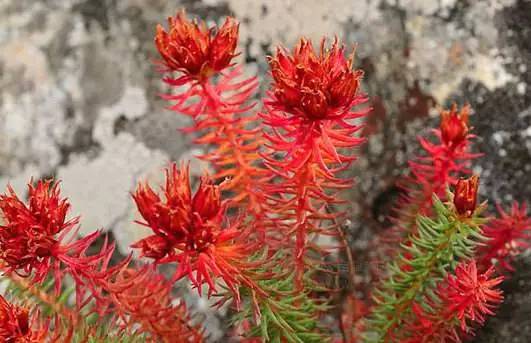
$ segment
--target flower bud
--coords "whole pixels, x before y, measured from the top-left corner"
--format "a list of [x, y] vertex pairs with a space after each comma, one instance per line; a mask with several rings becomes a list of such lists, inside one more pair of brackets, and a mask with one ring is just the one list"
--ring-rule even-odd
[[28, 310], [24, 308], [16, 306], [7, 302], [1, 295], [0, 298], [0, 338], [2, 342], [33, 342], [29, 336], [30, 331]]
[[468, 179], [460, 179], [457, 183], [454, 196], [454, 205], [458, 214], [463, 215], [470, 217], [473, 213], [476, 208], [477, 200], [477, 194], [479, 182], [479, 177], [476, 175], [474, 175]]
[[230, 65], [232, 58], [235, 57], [235, 52], [238, 40], [239, 24], [232, 17], [228, 17], [223, 25], [215, 36], [210, 45], [210, 54], [211, 66], [214, 70], [218, 71], [223, 69]]
[[166, 256], [170, 251], [171, 247], [168, 241], [168, 239], [158, 235], [152, 235], [133, 244], [131, 247], [141, 249], [143, 256], [155, 259], [160, 259]]
[[209, 220], [214, 217], [218, 214], [221, 207], [221, 192], [218, 186], [213, 184], [211, 179], [206, 175], [201, 178], [199, 187], [196, 192], [192, 201], [192, 207], [194, 212], [198, 213], [203, 221]]
[[467, 135], [469, 131], [468, 124], [469, 107], [467, 106], [463, 107], [459, 113], [457, 112], [455, 104], [449, 111], [443, 111], [441, 114], [441, 120], [440, 127], [442, 139], [444, 143], [448, 146], [457, 146], [465, 140]]

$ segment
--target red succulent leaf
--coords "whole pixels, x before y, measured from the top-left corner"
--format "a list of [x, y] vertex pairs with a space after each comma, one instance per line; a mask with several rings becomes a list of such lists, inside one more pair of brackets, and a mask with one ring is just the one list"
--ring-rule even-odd
[[167, 255], [171, 250], [171, 246], [167, 238], [157, 235], [151, 235], [131, 245], [132, 248], [136, 248], [141, 250], [143, 256], [155, 259], [161, 259]]
[[221, 191], [219, 186], [214, 185], [212, 180], [207, 176], [203, 176], [200, 180], [200, 184], [192, 200], [192, 206], [193, 212], [198, 214], [200, 218], [204, 221], [209, 220], [215, 217], [218, 217], [219, 213], [222, 208], [221, 199]]
[[224, 69], [231, 64], [231, 60], [235, 57], [235, 51], [237, 46], [238, 40], [239, 23], [233, 17], [227, 17], [224, 23], [212, 40], [210, 47], [210, 62], [214, 70], [219, 71]]

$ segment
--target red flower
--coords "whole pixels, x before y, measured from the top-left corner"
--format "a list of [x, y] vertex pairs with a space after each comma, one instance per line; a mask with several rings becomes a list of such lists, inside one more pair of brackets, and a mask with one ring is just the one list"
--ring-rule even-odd
[[38, 328], [32, 329], [33, 316], [30, 316], [29, 311], [25, 308], [20, 307], [9, 303], [0, 295], [0, 341], [7, 343], [39, 343], [44, 342], [46, 338], [52, 337], [47, 326], [39, 326]]
[[494, 270], [491, 268], [484, 273], [478, 272], [475, 260], [473, 260], [469, 262], [459, 264], [456, 268], [455, 275], [449, 274], [437, 289], [436, 294], [439, 300], [426, 299], [427, 306], [420, 306], [417, 302], [412, 305], [413, 316], [409, 322], [404, 325], [401, 333], [405, 338], [396, 341], [404, 343], [458, 342], [462, 341], [460, 337], [470, 335], [472, 326], [483, 325], [487, 315], [494, 315], [494, 310], [503, 300], [502, 292], [497, 286], [503, 281], [502, 277], [492, 277]]
[[196, 21], [190, 22], [186, 17], [184, 11], [178, 13], [175, 17], [169, 17], [168, 20], [169, 27], [167, 32], [161, 25], [157, 25], [157, 30], [155, 41], [156, 46], [163, 60], [163, 64], [170, 70], [182, 72], [192, 77], [199, 79], [203, 79], [230, 66], [232, 58], [236, 56], [235, 51], [237, 45], [239, 24], [232, 18], [228, 17], [222, 27], [217, 30], [214, 28], [208, 29], [204, 22], [199, 23]]
[[215, 290], [214, 276], [222, 278], [235, 295], [237, 303], [239, 303], [238, 285], [243, 283], [253, 289], [257, 287], [255, 283], [247, 277], [247, 272], [256, 265], [246, 262], [249, 255], [255, 252], [255, 247], [244, 240], [246, 235], [242, 230], [238, 221], [229, 226], [224, 225], [226, 204], [221, 201], [221, 187], [213, 184], [208, 175], [203, 176], [197, 190], [193, 196], [190, 188], [188, 167], [177, 168], [174, 163], [166, 172], [166, 183], [164, 189], [164, 200], [155, 193], [148, 184], [140, 185], [133, 197], [145, 222], [140, 224], [150, 227], [155, 234], [135, 243], [132, 247], [142, 249], [142, 255], [153, 258], [160, 263], [176, 261], [180, 264], [173, 279], [178, 280], [186, 275], [201, 293], [200, 286], [206, 282], [209, 286], [209, 295]]
[[28, 205], [21, 201], [10, 186], [7, 193], [0, 196], [0, 207], [5, 223], [0, 226], [0, 258], [4, 260], [7, 267], [23, 276], [28, 276], [32, 271], [36, 270], [36, 281], [41, 280], [46, 275], [50, 268], [50, 258], [58, 253], [60, 238], [74, 227], [78, 223], [78, 218], [66, 219], [70, 206], [66, 199], [61, 199], [58, 184], [51, 181], [39, 181], [35, 187], [29, 184]]
[[504, 211], [502, 207], [498, 206], [499, 217], [492, 220], [483, 227], [482, 233], [488, 240], [485, 244], [480, 246], [478, 250], [478, 260], [482, 269], [487, 269], [494, 264], [501, 271], [515, 271], [511, 264], [514, 258], [524, 251], [530, 246], [529, 241], [531, 237], [531, 218], [528, 217], [525, 204], [520, 205], [514, 202], [509, 212]]
[[476, 174], [467, 179], [460, 179], [457, 183], [455, 191], [454, 199], [454, 203], [456, 210], [458, 214], [463, 215], [470, 217], [473, 213], [476, 208], [477, 202], [477, 194], [479, 182], [479, 178]]
[[95, 240], [100, 237], [101, 232], [97, 231], [79, 239], [75, 239], [76, 234], [70, 234], [68, 240], [64, 239], [78, 222], [78, 218], [66, 219], [70, 206], [67, 200], [60, 196], [59, 184], [52, 181], [39, 181], [35, 187], [29, 184], [28, 205], [21, 201], [10, 186], [6, 195], [0, 195], [0, 210], [3, 216], [4, 224], [0, 226], [0, 258], [4, 261], [0, 266], [6, 272], [12, 271], [23, 277], [31, 277], [32, 282], [40, 283], [48, 276], [53, 277], [55, 292], [59, 294], [62, 288], [62, 279], [67, 272], [74, 280], [76, 284], [76, 303], [80, 308], [87, 304], [85, 297], [96, 299], [100, 308], [104, 308], [105, 300], [102, 292], [108, 279], [129, 262], [128, 258], [109, 268], [109, 262], [114, 250], [114, 244], [110, 244], [105, 240], [99, 252], [87, 256], [87, 250]]
[[[171, 246], [177, 242], [182, 242], [185, 238], [188, 229], [191, 225], [192, 220], [191, 193], [188, 168], [182, 168], [179, 171], [176, 166], [172, 164], [172, 167], [166, 170], [166, 184], [164, 190], [165, 200], [163, 201], [152, 189], [148, 184], [140, 184], [133, 196], [139, 211], [145, 221], [144, 225], [148, 226], [152, 229], [156, 236], [159, 236]], [[167, 250], [160, 239], [152, 238], [147, 237], [142, 243], [138, 242], [136, 247], [138, 248], [140, 244], [146, 247], [144, 253], [147, 257], [146, 251], [157, 250]]]
[[25, 336], [27, 336], [30, 331], [29, 326], [29, 319], [28, 310], [23, 308], [17, 307], [9, 303], [0, 295], [0, 337], [3, 342], [17, 342]]
[[492, 278], [495, 269], [489, 268], [485, 273], [478, 273], [476, 262], [473, 260], [467, 264], [463, 263], [458, 265], [455, 271], [455, 276], [449, 275], [447, 279], [447, 287], [440, 292], [447, 307], [447, 312], [456, 315], [460, 322], [461, 329], [465, 331], [467, 324], [467, 320], [481, 324], [483, 324], [486, 315], [494, 315], [493, 311], [503, 300], [502, 292], [496, 287], [503, 281], [503, 277]]
[[266, 125], [271, 127], [272, 133], [265, 133], [266, 139], [270, 141], [271, 150], [276, 153], [287, 152], [281, 163], [276, 162], [272, 159], [267, 158], [267, 162], [273, 167], [280, 167], [285, 171], [298, 169], [310, 160], [317, 163], [326, 173], [330, 174], [328, 164], [354, 161], [355, 157], [339, 154], [337, 148], [351, 148], [359, 145], [365, 140], [354, 136], [361, 127], [352, 123], [353, 119], [365, 116], [369, 109], [356, 112], [350, 110], [355, 106], [364, 103], [368, 99], [357, 92], [363, 72], [359, 70], [352, 70], [353, 58], [347, 59], [344, 55], [344, 48], [335, 40], [331, 48], [325, 50], [325, 39], [322, 40], [320, 54], [316, 55], [310, 42], [302, 38], [290, 57], [285, 50], [278, 48], [276, 56], [269, 59], [274, 81], [268, 100], [264, 101], [266, 112], [260, 114]]
[[142, 248], [143, 255], [160, 259], [172, 252], [173, 248], [178, 247], [200, 251], [204, 250], [209, 245], [215, 243], [217, 236], [221, 231], [220, 225], [223, 219], [224, 206], [222, 206], [221, 197], [219, 186], [213, 184], [211, 179], [206, 175], [202, 177], [198, 190], [192, 197], [189, 181], [189, 167], [177, 169], [175, 164], [166, 170], [165, 200], [161, 199], [151, 188], [148, 184], [140, 185], [133, 196], [139, 210], [146, 222], [142, 224], [151, 228], [155, 234], [134, 244], [134, 248]]
[[[162, 79], [172, 90], [171, 94], [161, 96], [166, 100], [171, 100], [173, 104], [170, 109], [181, 115], [191, 116], [194, 120], [194, 125], [182, 131], [198, 133], [194, 142], [205, 146], [206, 153], [198, 157], [209, 162], [214, 170], [213, 180], [228, 178], [235, 180], [228, 187], [236, 196], [232, 198], [231, 207], [244, 207], [248, 204], [250, 210], [258, 216], [261, 211], [259, 191], [256, 190], [255, 181], [263, 176], [258, 150], [262, 142], [256, 126], [257, 116], [252, 109], [258, 84], [257, 77], [246, 77], [241, 66], [232, 68], [238, 39], [239, 24], [232, 18], [228, 17], [218, 31], [214, 28], [207, 30], [204, 23], [191, 22], [187, 20], [183, 12], [169, 19], [170, 24], [167, 32], [159, 26], [155, 42], [163, 60], [162, 72], [170, 72]], [[173, 71], [180, 71], [175, 76]]]
[[322, 40], [319, 56], [315, 54], [312, 44], [304, 38], [299, 41], [291, 57], [282, 49], [278, 47], [276, 56], [269, 58], [269, 62], [274, 81], [273, 88], [273, 93], [276, 99], [276, 106], [291, 113], [313, 120], [337, 117], [352, 107], [359, 98], [355, 96], [363, 73], [359, 70], [352, 70], [353, 54], [348, 60], [344, 55], [344, 47], [338, 45], [337, 38], [330, 49], [325, 49], [325, 39]]
[[441, 119], [440, 128], [441, 132], [442, 140], [447, 146], [452, 146], [454, 147], [459, 145], [465, 141], [469, 131], [468, 124], [468, 118], [470, 109], [469, 106], [464, 106], [458, 114], [456, 109], [456, 105], [454, 104], [449, 111], [443, 111], [441, 114]]

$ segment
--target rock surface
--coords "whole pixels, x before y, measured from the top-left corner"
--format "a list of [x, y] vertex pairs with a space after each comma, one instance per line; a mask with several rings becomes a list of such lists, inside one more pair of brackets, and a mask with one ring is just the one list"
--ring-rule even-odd
[[[150, 61], [157, 56], [152, 41], [155, 25], [182, 7], [210, 22], [219, 22], [224, 15], [232, 14], [241, 21], [241, 57], [250, 72], [258, 74], [264, 91], [268, 83], [266, 57], [279, 43], [291, 46], [301, 34], [318, 41], [322, 35], [337, 35], [349, 44], [358, 42], [357, 65], [367, 71], [364, 86], [373, 103], [374, 111], [368, 122], [369, 141], [353, 171], [359, 182], [349, 193], [352, 203], [352, 229], [356, 250], [361, 250], [372, 233], [381, 228], [397, 177], [403, 173], [407, 160], [418, 148], [414, 137], [438, 121], [433, 106], [447, 106], [452, 102], [469, 102], [475, 111], [471, 121], [479, 138], [475, 147], [486, 155], [474, 167], [482, 176], [482, 195], [492, 203], [531, 200], [531, 2], [524, 0], [318, 0], [296, 1], [274, 0], [184, 0], [180, 1], [102, 0], [0, 0], [0, 187], [9, 182], [21, 192], [29, 177], [57, 176], [63, 180], [64, 192], [71, 198], [75, 213], [83, 213], [82, 224], [85, 232], [100, 228], [113, 231], [124, 253], [130, 241], [142, 235], [141, 229], [132, 222], [136, 214], [128, 194], [140, 179], [160, 179], [160, 169], [167, 161], [193, 157], [197, 151], [191, 144], [191, 138], [176, 130], [188, 123], [183, 118], [164, 109], [165, 104], [156, 95], [165, 90]], [[491, 321], [477, 342], [528, 342], [531, 338], [529, 319], [531, 276], [527, 272], [531, 258], [523, 258], [520, 273], [507, 284], [508, 299], [499, 317]], [[214, 337], [221, 337], [218, 321], [210, 320]]]

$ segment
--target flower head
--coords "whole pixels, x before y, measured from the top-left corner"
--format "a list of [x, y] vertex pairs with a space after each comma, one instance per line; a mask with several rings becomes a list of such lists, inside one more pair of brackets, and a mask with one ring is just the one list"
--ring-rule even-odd
[[457, 183], [455, 191], [454, 199], [454, 203], [456, 210], [458, 214], [463, 215], [470, 217], [473, 213], [476, 208], [477, 202], [477, 194], [479, 183], [479, 178], [476, 174], [467, 179], [460, 179]]
[[510, 211], [506, 211], [500, 206], [498, 206], [499, 216], [486, 224], [483, 228], [482, 234], [489, 240], [485, 244], [479, 247], [478, 252], [478, 260], [482, 270], [487, 269], [494, 264], [497, 269], [501, 272], [514, 271], [514, 267], [510, 264], [516, 257], [530, 247], [531, 229], [531, 219], [527, 214], [526, 205], [514, 202]]
[[503, 299], [502, 292], [496, 287], [503, 281], [503, 277], [497, 277], [493, 278], [494, 268], [489, 268], [485, 273], [478, 273], [476, 263], [473, 259], [471, 262], [458, 264], [455, 271], [455, 276], [449, 275], [447, 279], [447, 288], [439, 292], [444, 298], [444, 302], [447, 306], [448, 313], [456, 314], [463, 331], [467, 326], [466, 320], [483, 324], [485, 315], [494, 315], [493, 309], [499, 305]]
[[193, 195], [190, 188], [188, 167], [179, 168], [174, 164], [167, 170], [163, 199], [146, 184], [139, 186], [133, 197], [141, 214], [146, 222], [142, 224], [151, 228], [154, 234], [133, 244], [133, 248], [141, 248], [143, 256], [154, 258], [159, 263], [177, 261], [179, 265], [174, 277], [175, 281], [187, 275], [200, 292], [202, 283], [209, 284], [209, 294], [215, 290], [214, 277], [221, 277], [227, 285], [236, 295], [238, 304], [239, 300], [238, 285], [244, 283], [251, 287], [256, 287], [255, 283], [246, 277], [247, 268], [253, 268], [245, 261], [253, 253], [254, 245], [240, 242], [235, 239], [245, 237], [238, 221], [229, 226], [224, 224], [226, 205], [221, 199], [221, 185], [215, 185], [208, 175], [202, 177], [198, 188]]
[[30, 332], [29, 321], [29, 315], [27, 309], [15, 306], [9, 303], [0, 295], [0, 337], [3, 342], [26, 342], [23, 338], [28, 336]]
[[37, 273], [37, 279], [44, 277], [50, 267], [49, 259], [57, 253], [60, 239], [59, 235], [67, 232], [75, 226], [78, 220], [77, 218], [69, 220], [65, 219], [71, 206], [66, 199], [61, 198], [58, 184], [51, 181], [39, 181], [35, 187], [29, 184], [28, 205], [21, 201], [10, 186], [7, 193], [0, 196], [0, 210], [3, 216], [4, 224], [0, 226], [0, 258], [5, 261], [8, 267], [22, 275], [29, 275], [34, 269]]
[[288, 112], [303, 116], [311, 120], [315, 120], [333, 117], [348, 110], [357, 99], [356, 95], [363, 72], [359, 70], [352, 70], [353, 54], [348, 60], [344, 54], [344, 47], [339, 45], [336, 38], [330, 49], [326, 48], [324, 38], [321, 44], [320, 53], [316, 54], [310, 41], [302, 38], [291, 55], [279, 47], [275, 56], [268, 59], [274, 81], [273, 92], [280, 106]]
[[[35, 311], [30, 311], [23, 307], [17, 306], [6, 301], [4, 297], [0, 296], [0, 341], [7, 343], [26, 343], [57, 342], [58, 336], [54, 333], [52, 333], [48, 324], [40, 323], [37, 317], [39, 312]], [[68, 340], [69, 336], [65, 338]]]
[[163, 60], [164, 65], [170, 70], [182, 72], [196, 78], [200, 79], [207, 78], [213, 74], [222, 70], [230, 66], [232, 58], [236, 56], [235, 51], [237, 45], [239, 25], [233, 18], [228, 17], [220, 28], [216, 30], [215, 28], [207, 29], [205, 22], [189, 21], [186, 17], [184, 11], [178, 13], [175, 17], [168, 17], [168, 32], [160, 25], [157, 26], [157, 30], [155, 41], [156, 46]]
[[469, 131], [468, 122], [468, 118], [470, 110], [469, 106], [464, 106], [458, 113], [455, 103], [450, 110], [444, 111], [441, 112], [441, 117], [440, 128], [441, 132], [442, 140], [447, 146], [451, 146], [455, 147], [460, 145], [461, 143], [465, 141]]
[[285, 154], [281, 162], [272, 157], [265, 162], [283, 170], [296, 170], [309, 161], [316, 162], [324, 172], [330, 175], [330, 169], [332, 165], [344, 167], [354, 160], [355, 156], [339, 153], [338, 148], [346, 149], [360, 145], [365, 140], [356, 136], [361, 127], [354, 120], [365, 116], [371, 108], [352, 109], [356, 106], [365, 103], [368, 99], [357, 91], [363, 74], [361, 70], [352, 70], [353, 57], [347, 58], [344, 53], [344, 47], [335, 40], [330, 48], [325, 48], [326, 39], [322, 40], [319, 54], [315, 53], [311, 43], [305, 39], [301, 39], [291, 55], [282, 48], [278, 49], [276, 55], [269, 58], [273, 81], [268, 99], [264, 101], [265, 112], [260, 113], [265, 126], [269, 126], [271, 130], [264, 133], [272, 152]]
[[147, 183], [139, 186], [133, 197], [141, 214], [146, 222], [142, 224], [151, 228], [155, 234], [134, 244], [133, 247], [142, 249], [143, 256], [160, 259], [172, 253], [175, 248], [184, 249], [202, 250], [215, 242], [220, 232], [220, 227], [223, 216], [224, 207], [221, 201], [221, 192], [218, 185], [214, 185], [211, 179], [206, 175], [202, 177], [199, 186], [193, 197], [189, 182], [189, 167], [178, 169], [174, 163], [166, 172], [166, 181], [163, 200]]
[[412, 306], [413, 316], [404, 324], [402, 333], [407, 337], [396, 341], [411, 343], [446, 342], [462, 342], [461, 337], [473, 334], [472, 329], [483, 324], [487, 315], [494, 315], [494, 310], [503, 300], [502, 291], [497, 287], [502, 281], [503, 277], [493, 277], [493, 271], [492, 267], [483, 274], [477, 270], [476, 261], [458, 263], [454, 275], [448, 274], [438, 287], [435, 293], [437, 300], [429, 298], [424, 300], [425, 306], [421, 306], [422, 303], [414, 302]]

